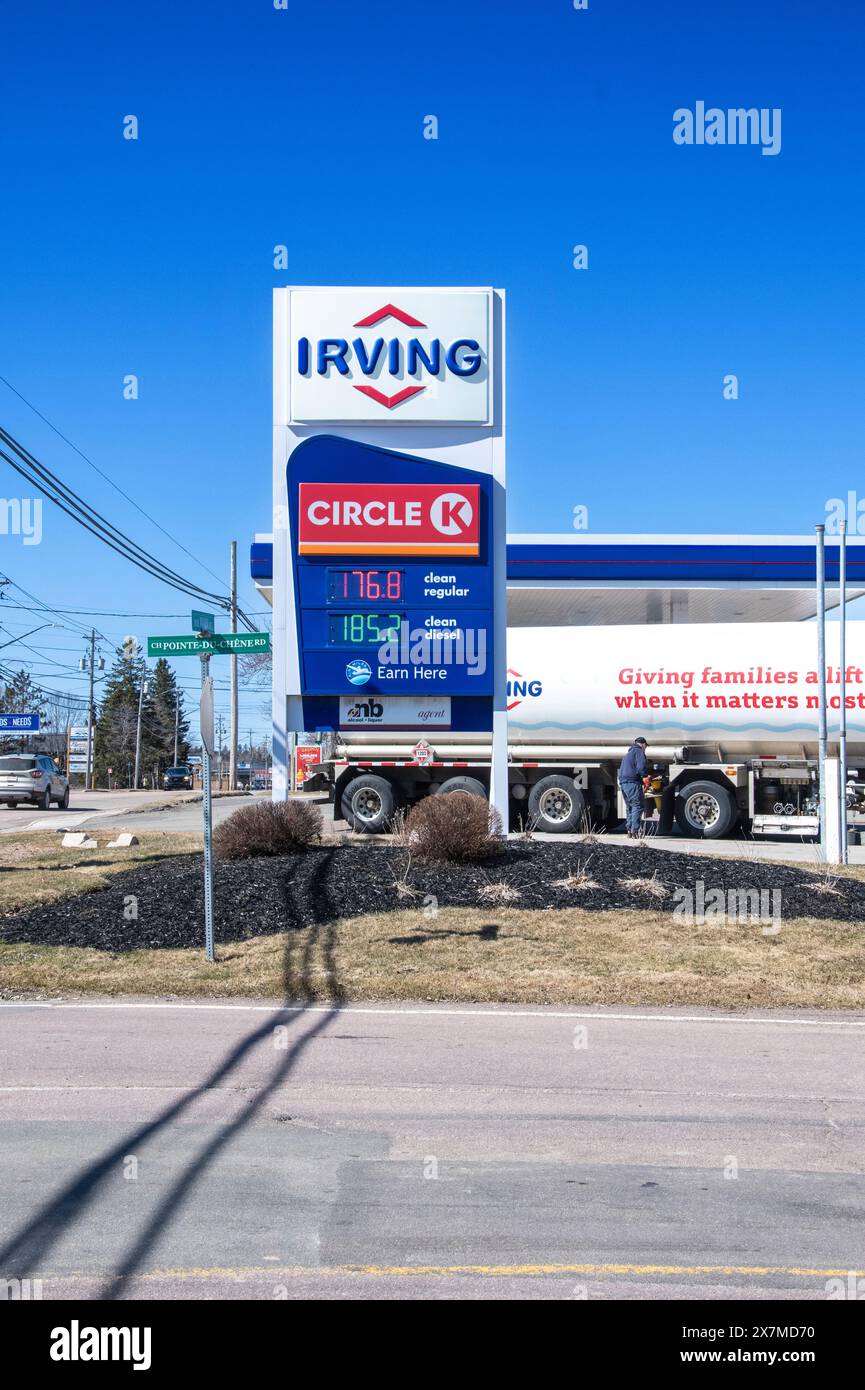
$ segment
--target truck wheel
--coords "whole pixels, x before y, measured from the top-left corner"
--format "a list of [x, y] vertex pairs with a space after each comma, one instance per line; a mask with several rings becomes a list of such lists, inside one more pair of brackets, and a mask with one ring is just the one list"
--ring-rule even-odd
[[481, 797], [485, 801], [487, 797], [487, 791], [483, 784], [476, 778], [469, 776], [452, 776], [434, 787], [433, 794], [441, 795], [453, 792], [462, 792]]
[[340, 805], [342, 816], [353, 830], [366, 833], [381, 833], [387, 829], [392, 819], [396, 804], [394, 789], [386, 779], [373, 775], [360, 775], [348, 783], [342, 794]]
[[675, 817], [680, 830], [686, 835], [693, 838], [716, 839], [724, 837], [735, 825], [738, 814], [738, 807], [732, 792], [712, 781], [694, 781], [686, 786], [676, 797]]
[[575, 786], [572, 778], [558, 773], [543, 778], [532, 787], [528, 800], [529, 813], [538, 830], [554, 833], [566, 833], [578, 828], [585, 813], [585, 796], [581, 789]]

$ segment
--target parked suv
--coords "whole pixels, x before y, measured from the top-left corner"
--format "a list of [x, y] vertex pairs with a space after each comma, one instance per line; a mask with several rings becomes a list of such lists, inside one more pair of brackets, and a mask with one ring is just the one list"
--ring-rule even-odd
[[12, 809], [20, 803], [34, 804], [45, 810], [50, 809], [52, 800], [64, 811], [69, 805], [69, 783], [67, 777], [60, 773], [51, 758], [45, 754], [0, 754], [0, 803], [6, 803]]
[[193, 773], [191, 767], [187, 766], [168, 767], [163, 776], [163, 790], [193, 789]]

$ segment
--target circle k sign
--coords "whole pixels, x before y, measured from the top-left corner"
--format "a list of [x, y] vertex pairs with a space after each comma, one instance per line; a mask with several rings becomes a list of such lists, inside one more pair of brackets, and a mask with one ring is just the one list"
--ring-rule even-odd
[[469, 483], [458, 490], [444, 490], [434, 484], [348, 484], [301, 482], [299, 486], [299, 554], [307, 555], [364, 554], [478, 556], [480, 548], [480, 487]]

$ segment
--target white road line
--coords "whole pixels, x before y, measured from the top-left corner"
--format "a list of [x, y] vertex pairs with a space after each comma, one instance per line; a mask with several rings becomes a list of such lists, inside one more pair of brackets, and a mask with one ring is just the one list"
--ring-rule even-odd
[[600, 1013], [576, 1010], [570, 1011], [501, 1009], [485, 1009], [469, 1007], [462, 1009], [430, 1007], [421, 1009], [413, 1007], [348, 1006], [344, 1007], [270, 1004], [155, 1002], [96, 1002], [34, 1001], [0, 1001], [0, 1010], [52, 1009], [57, 1010], [160, 1010], [264, 1012], [274, 1014], [331, 1014], [335, 1016], [367, 1015], [378, 1016], [521, 1018], [561, 1020], [588, 1019], [596, 1022], [615, 1021], [675, 1024], [690, 1023], [790, 1026], [790, 1027], [865, 1028], [865, 1018], [843, 1019], [694, 1015]]

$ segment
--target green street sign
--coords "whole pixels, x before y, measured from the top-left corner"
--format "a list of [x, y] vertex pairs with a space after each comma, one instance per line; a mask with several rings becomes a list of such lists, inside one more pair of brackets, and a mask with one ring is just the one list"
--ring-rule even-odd
[[196, 633], [205, 632], [212, 634], [215, 632], [215, 616], [210, 613], [202, 611], [192, 610], [191, 615], [191, 625]]
[[270, 651], [270, 633], [214, 634], [206, 639], [201, 639], [193, 635], [147, 637], [147, 657], [212, 654], [249, 654]]

